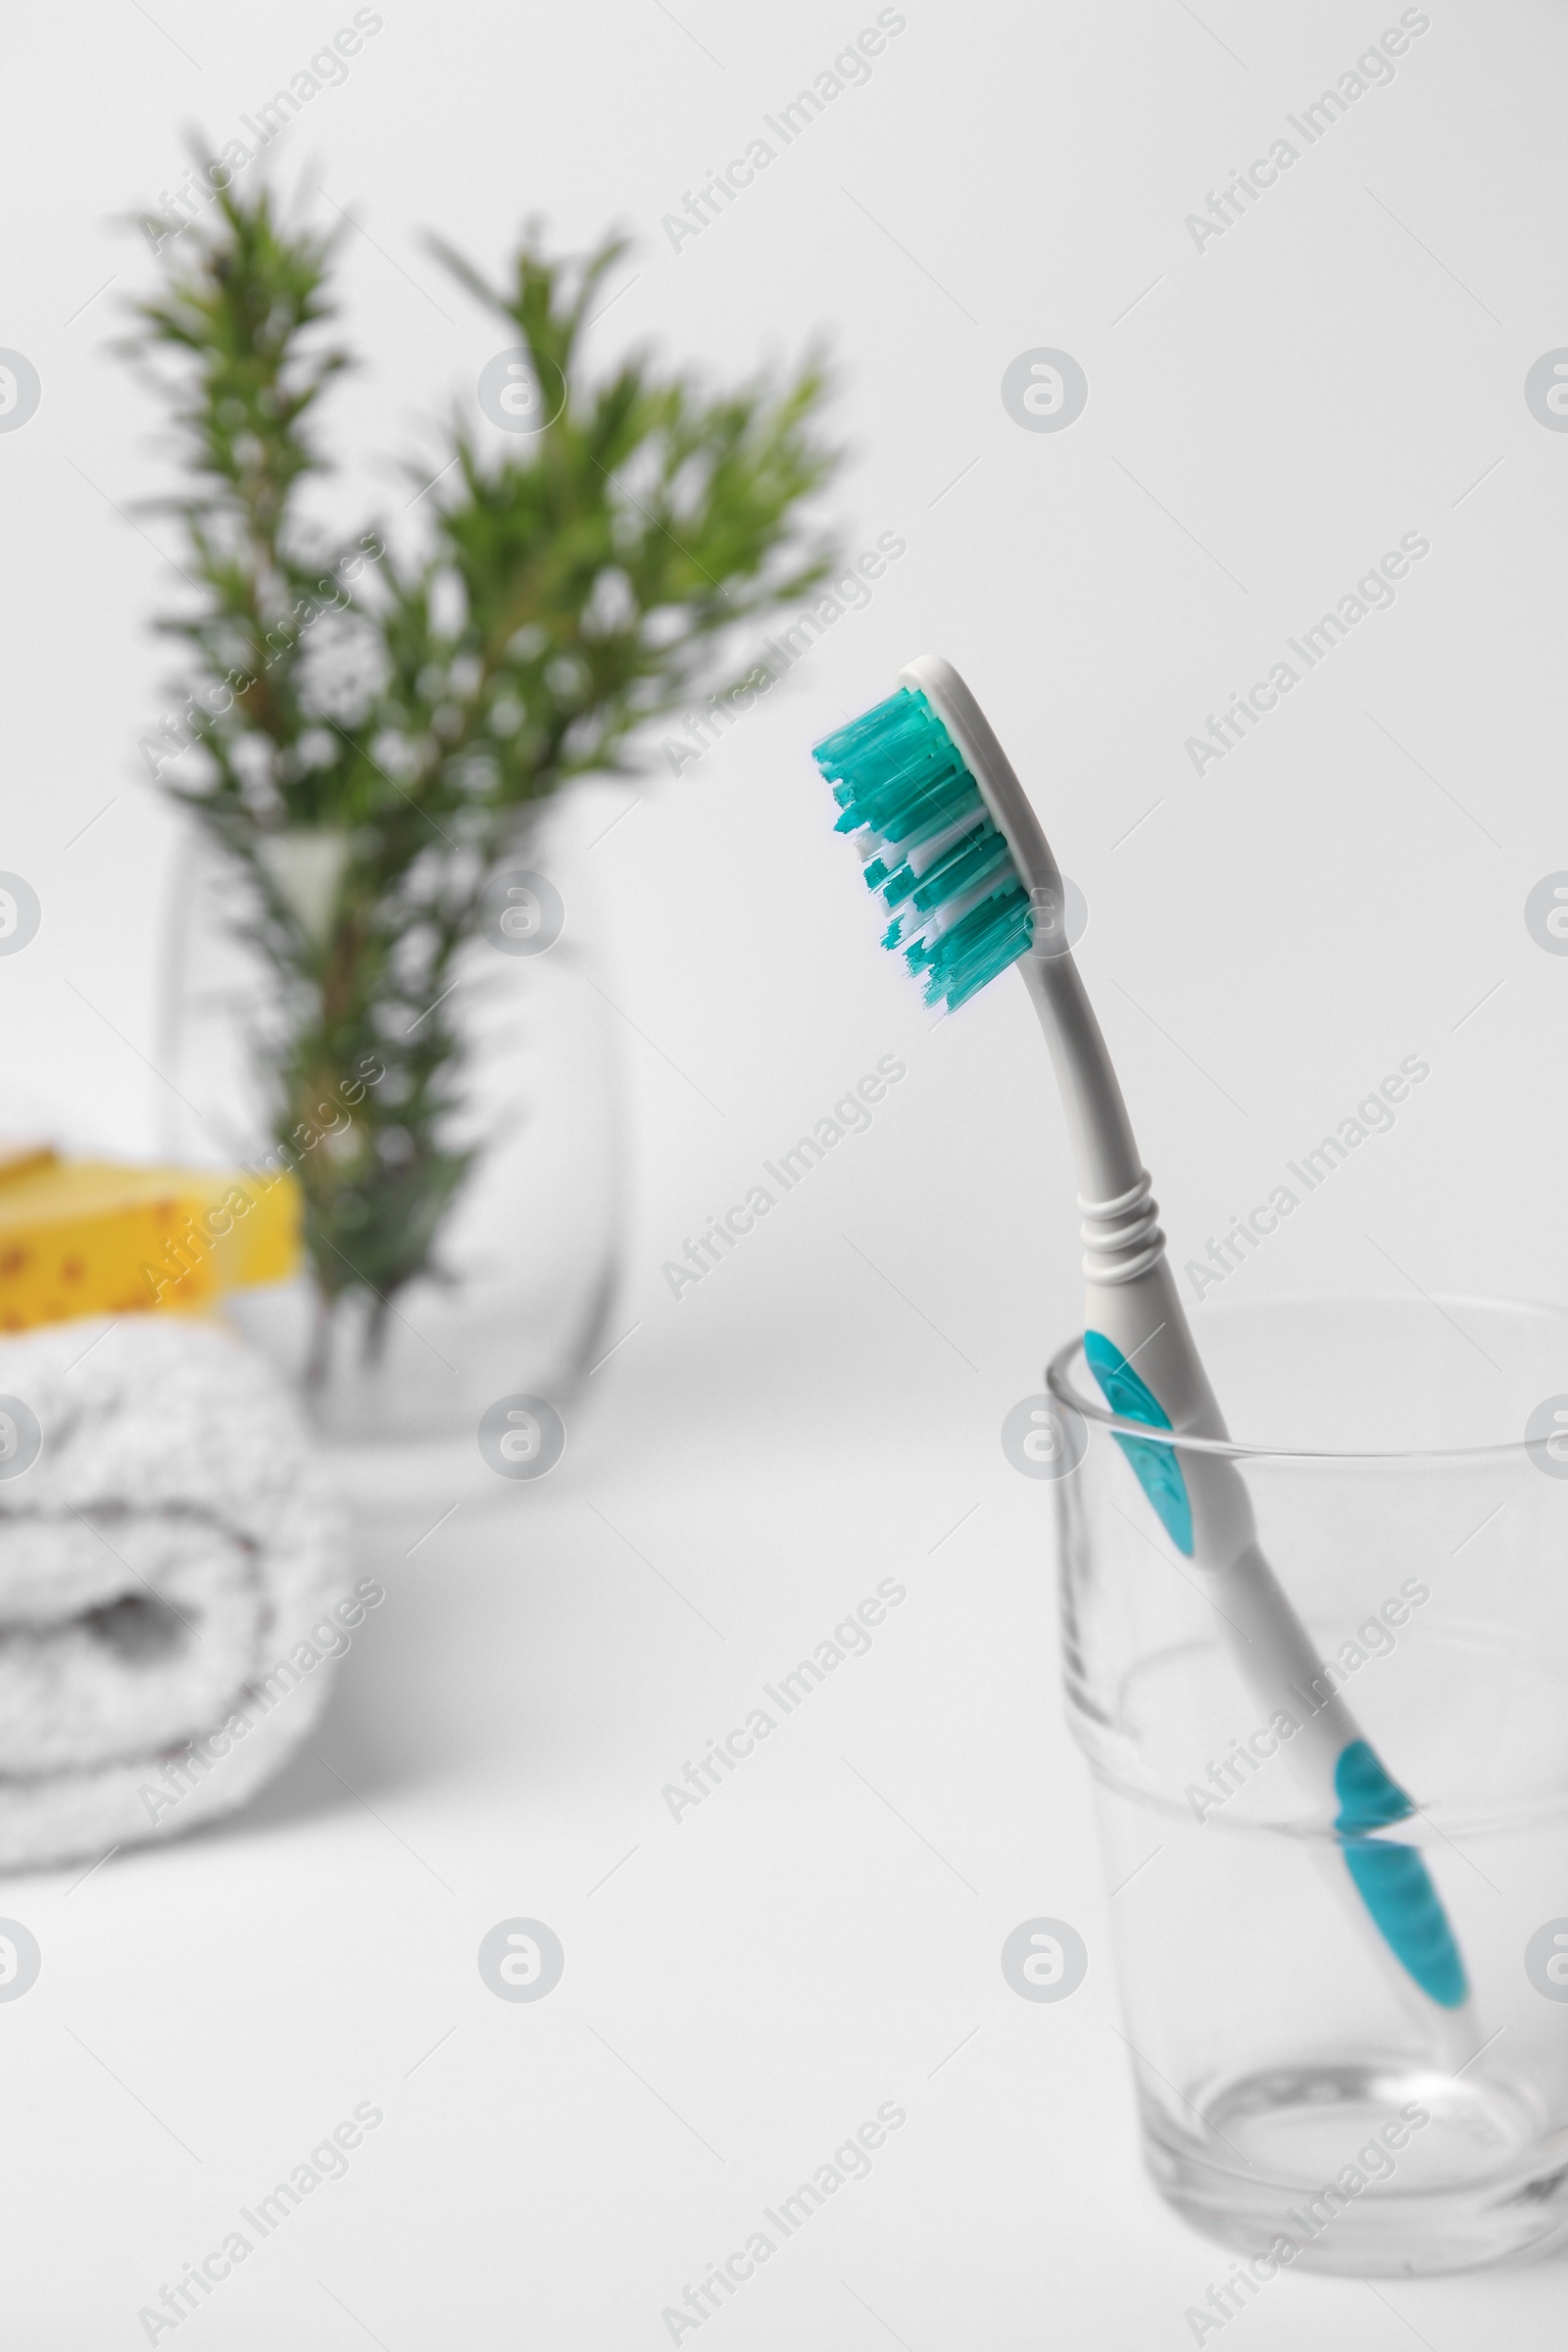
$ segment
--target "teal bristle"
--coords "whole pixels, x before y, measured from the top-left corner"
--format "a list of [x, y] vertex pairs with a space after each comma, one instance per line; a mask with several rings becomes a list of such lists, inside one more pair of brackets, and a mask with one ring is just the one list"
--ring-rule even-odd
[[[840, 809], [836, 830], [864, 833], [872, 852], [863, 878], [895, 915], [882, 945], [903, 953], [909, 971], [922, 981], [926, 1003], [956, 1008], [1027, 951], [1033, 936], [1031, 907], [1004, 841], [992, 820], [973, 777], [923, 692], [904, 688], [815, 746], [812, 757], [831, 785]], [[922, 862], [920, 852], [947, 837]]]

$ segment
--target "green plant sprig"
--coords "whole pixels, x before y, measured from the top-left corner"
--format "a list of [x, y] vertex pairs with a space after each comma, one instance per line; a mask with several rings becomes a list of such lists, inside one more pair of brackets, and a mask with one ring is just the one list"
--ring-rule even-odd
[[[376, 1059], [386, 1071], [346, 1128], [299, 1160], [308, 1246], [324, 1319], [343, 1298], [365, 1295], [373, 1348], [400, 1290], [421, 1276], [441, 1279], [441, 1228], [477, 1156], [465, 1090], [467, 1042], [452, 990], [490, 879], [550, 797], [575, 776], [631, 772], [639, 730], [709, 681], [737, 626], [809, 591], [830, 567], [832, 546], [802, 531], [800, 514], [839, 462], [813, 429], [827, 388], [820, 363], [715, 394], [643, 351], [593, 376], [581, 347], [605, 282], [627, 249], [613, 236], [577, 261], [555, 259], [530, 225], [498, 288], [443, 247], [440, 258], [468, 291], [507, 323], [554, 413], [535, 435], [495, 455], [457, 416], [441, 430], [421, 547], [399, 554], [374, 529], [338, 539], [306, 517], [305, 497], [330, 470], [317, 435], [320, 401], [352, 360], [330, 337], [336, 236], [285, 221], [267, 187], [244, 195], [232, 183], [164, 250], [162, 288], [137, 306], [132, 355], [151, 369], [172, 420], [186, 486], [166, 504], [181, 523], [195, 604], [159, 624], [186, 648], [185, 717], [149, 756], [162, 783], [215, 840], [248, 884], [247, 934], [277, 981], [276, 1017], [259, 1040], [275, 1144], [294, 1153], [344, 1075]], [[195, 781], [162, 774], [183, 747], [200, 754]], [[302, 836], [316, 859], [315, 903], [297, 868]]]

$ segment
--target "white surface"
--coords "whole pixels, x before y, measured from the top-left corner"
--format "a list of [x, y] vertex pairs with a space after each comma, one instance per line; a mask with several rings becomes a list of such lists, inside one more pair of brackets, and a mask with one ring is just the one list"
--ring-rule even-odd
[[[1081, 953], [1181, 1260], [1411, 1053], [1434, 1077], [1228, 1287], [1405, 1287], [1561, 1298], [1562, 960], [1526, 935], [1525, 893], [1560, 865], [1565, 439], [1527, 414], [1524, 371], [1567, 336], [1559, 235], [1568, 19], [1546, 4], [1432, 9], [1433, 30], [1237, 226], [1200, 255], [1182, 220], [1398, 16], [1329, 1], [1287, 22], [1239, 0], [980, 11], [910, 1], [907, 30], [725, 216], [675, 256], [659, 220], [874, 17], [873, 8], [512, 10], [461, 4], [401, 9], [285, 138], [289, 171], [360, 214], [345, 250], [353, 338], [373, 360], [333, 410], [344, 500], [409, 496], [379, 468], [500, 341], [426, 257], [426, 226], [491, 263], [527, 210], [578, 244], [617, 218], [642, 237], [636, 281], [597, 333], [606, 356], [646, 333], [727, 373], [834, 330], [855, 460], [840, 498], [851, 553], [895, 530], [909, 551], [763, 707], [679, 781], [662, 781], [599, 849], [637, 1102], [639, 1211], [620, 1349], [560, 1473], [390, 1561], [387, 1605], [357, 1641], [319, 1753], [232, 1834], [3, 1890], [44, 1947], [44, 1975], [0, 2020], [6, 2078], [6, 2315], [29, 2346], [137, 2343], [136, 2311], [364, 2099], [386, 2123], [186, 2327], [223, 2346], [660, 2345], [660, 2311], [888, 2098], [908, 2125], [713, 2323], [731, 2348], [1174, 2343], [1225, 2259], [1168, 2219], [1139, 2175], [1084, 1782], [1058, 1718], [1039, 1495], [1003, 1461], [995, 1433], [1077, 1310], [1070, 1174], [1023, 991], [1004, 986], [932, 1032], [874, 933], [803, 752], [925, 648], [950, 654], [979, 693], [1092, 911]], [[124, 514], [159, 483], [149, 408], [109, 354], [113, 305], [148, 269], [113, 219], [174, 181], [187, 121], [222, 138], [353, 13], [284, 4], [247, 16], [97, 5], [13, 25], [0, 179], [13, 230], [1, 337], [39, 368], [44, 405], [0, 450], [8, 512], [3, 854], [44, 902], [39, 938], [0, 968], [7, 1083], [123, 1148], [156, 1131], [149, 1046], [158, 895], [171, 838], [134, 762], [166, 659], [143, 625], [175, 586], [158, 518]], [[1233, 2326], [1269, 2347], [1541, 2344], [1561, 2336], [1562, 2271], [1392, 2288], [1285, 2279]], [[660, 1786], [890, 1572], [910, 1595], [875, 1642], [698, 1813], [670, 1822]], [[701, 1289], [671, 1299], [660, 1264], [885, 1054], [908, 1078]], [[1183, 741], [1408, 530], [1433, 553], [1224, 762], [1196, 779]], [[1005, 1931], [1040, 1911], [1082, 1923], [1092, 1976], [1060, 2009], [1019, 2003], [996, 1965]], [[479, 1936], [511, 1914], [544, 1917], [566, 1943], [567, 1976], [537, 2008], [495, 2001], [475, 1973]], [[1009, 361], [1047, 344], [1083, 362], [1090, 406], [1063, 434], [1021, 432], [998, 396]]]

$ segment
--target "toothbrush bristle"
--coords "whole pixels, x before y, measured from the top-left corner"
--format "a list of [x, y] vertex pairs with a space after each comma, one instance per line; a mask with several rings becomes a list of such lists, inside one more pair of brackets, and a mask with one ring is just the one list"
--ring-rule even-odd
[[1034, 937], [1030, 903], [1007, 849], [959, 752], [923, 692], [904, 688], [814, 747], [812, 757], [832, 787], [841, 811], [835, 829], [859, 836], [866, 882], [894, 916], [883, 945], [903, 954], [910, 972], [922, 981], [926, 1003], [955, 1009], [1026, 952]]

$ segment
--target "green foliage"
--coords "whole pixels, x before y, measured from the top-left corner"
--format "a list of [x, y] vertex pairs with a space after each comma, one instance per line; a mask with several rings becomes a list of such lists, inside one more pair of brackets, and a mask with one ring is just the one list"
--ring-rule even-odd
[[[185, 647], [184, 711], [149, 754], [156, 774], [247, 875], [251, 937], [277, 978], [282, 1016], [267, 1054], [275, 1142], [297, 1151], [345, 1078], [379, 1061], [385, 1070], [345, 1128], [300, 1158], [311, 1258], [324, 1307], [356, 1290], [370, 1295], [372, 1341], [400, 1288], [440, 1270], [440, 1228], [476, 1153], [463, 1136], [465, 1036], [450, 991], [489, 875], [519, 847], [540, 805], [573, 775], [628, 771], [639, 729], [711, 681], [731, 630], [815, 585], [832, 552], [804, 536], [798, 512], [838, 462], [813, 432], [825, 386], [819, 366], [714, 394], [642, 351], [593, 376], [581, 358], [585, 330], [625, 243], [612, 237], [579, 261], [554, 259], [530, 226], [498, 289], [443, 249], [442, 260], [528, 352], [551, 420], [497, 455], [456, 418], [439, 431], [435, 463], [412, 474], [421, 545], [390, 549], [373, 528], [337, 540], [305, 511], [315, 484], [330, 470], [316, 440], [321, 397], [351, 361], [330, 339], [334, 237], [286, 222], [265, 187], [247, 197], [231, 186], [164, 248], [161, 291], [139, 305], [132, 354], [149, 366], [173, 421], [186, 486], [166, 504], [181, 520], [195, 604], [159, 624]], [[298, 876], [306, 860], [318, 876], [315, 900]]]

